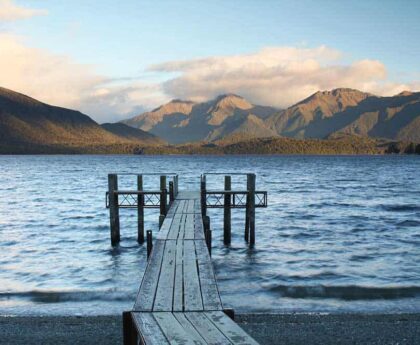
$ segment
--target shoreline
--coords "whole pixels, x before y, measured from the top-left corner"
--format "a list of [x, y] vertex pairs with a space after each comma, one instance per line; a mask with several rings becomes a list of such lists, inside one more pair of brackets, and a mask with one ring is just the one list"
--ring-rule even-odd
[[[352, 344], [420, 344], [420, 313], [382, 314], [355, 313], [349, 314], [327, 314], [309, 313], [307, 314], [237, 314], [235, 320], [240, 326], [261, 344]], [[122, 344], [122, 316], [117, 315], [113, 316], [0, 316], [0, 344], [90, 344], [94, 343], [109, 344]]]

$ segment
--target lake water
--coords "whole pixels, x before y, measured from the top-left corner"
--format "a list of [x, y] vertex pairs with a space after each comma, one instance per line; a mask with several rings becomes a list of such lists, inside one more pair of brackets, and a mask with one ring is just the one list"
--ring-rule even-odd
[[[0, 156], [0, 314], [17, 315], [117, 314], [132, 307], [146, 263], [146, 247], [136, 244], [136, 211], [126, 210], [121, 212], [121, 245], [114, 249], [110, 246], [108, 210], [104, 208], [108, 173], [177, 172], [180, 176], [180, 189], [199, 189], [199, 175], [203, 172], [256, 172], [258, 190], [268, 190], [269, 208], [256, 210], [256, 248], [250, 251], [243, 240], [244, 212], [232, 210], [232, 247], [224, 247], [222, 239], [222, 210], [211, 210], [213, 237], [213, 259], [223, 303], [239, 312], [420, 312], [420, 157], [415, 156], [202, 156]], [[157, 231], [158, 211], [146, 210], [146, 228]], [[134, 189], [135, 183], [133, 176], [123, 176], [119, 187]], [[211, 177], [208, 189], [224, 186], [221, 177]], [[146, 177], [145, 186], [156, 190], [158, 177]], [[244, 186], [243, 178], [233, 177], [233, 188]]]

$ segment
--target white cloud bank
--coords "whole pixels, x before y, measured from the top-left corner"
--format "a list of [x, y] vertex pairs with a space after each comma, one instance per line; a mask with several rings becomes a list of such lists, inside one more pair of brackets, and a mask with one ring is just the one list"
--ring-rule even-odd
[[8, 34], [0, 34], [0, 86], [29, 95], [34, 98], [50, 104], [79, 110], [91, 116], [99, 122], [114, 121], [122, 119], [136, 111], [142, 111], [146, 108], [150, 108], [168, 99], [161, 95], [159, 85], [144, 84], [136, 82], [125, 85], [117, 85], [104, 76], [98, 75], [93, 66], [77, 63], [65, 56], [54, 55], [46, 51], [26, 46], [19, 37]]
[[394, 83], [387, 81], [387, 74], [385, 66], [378, 60], [360, 60], [347, 65], [340, 64], [341, 52], [325, 46], [314, 48], [275, 47], [262, 49], [255, 54], [231, 56], [224, 56], [190, 60], [169, 62], [151, 66], [151, 70], [157, 72], [179, 72], [178, 76], [165, 82], [163, 86], [164, 92], [176, 98], [189, 99], [200, 101], [211, 98], [223, 93], [232, 92], [241, 95], [255, 103], [285, 107], [299, 101], [313, 93], [320, 90], [327, 90], [339, 87], [349, 87], [381, 95], [392, 95], [407, 89], [411, 89], [413, 85]]
[[302, 99], [319, 90], [325, 90], [341, 87], [351, 87], [381, 95], [392, 95], [407, 89], [420, 89], [420, 83], [404, 84], [394, 83], [387, 80], [386, 68], [380, 61], [372, 60], [355, 61], [350, 64], [341, 64], [341, 52], [325, 46], [313, 48], [278, 47], [263, 49], [253, 54], [215, 57], [182, 61], [173, 61], [151, 66], [150, 70], [165, 76], [174, 76], [161, 83], [141, 82], [123, 78], [117, 81], [98, 74], [93, 66], [78, 63], [67, 57], [53, 54], [47, 51], [29, 47], [23, 43], [22, 38], [13, 35], [0, 33], [0, 86], [23, 93], [47, 103], [79, 110], [91, 116], [98, 122], [116, 121], [158, 106], [172, 98], [190, 99], [200, 101], [212, 98], [220, 94], [232, 92], [244, 96], [253, 103], [286, 107]]
[[41, 9], [32, 9], [19, 6], [14, 4], [12, 0], [0, 0], [0, 21], [13, 21], [21, 19], [29, 18], [35, 16], [44, 15], [48, 14], [48, 11]]

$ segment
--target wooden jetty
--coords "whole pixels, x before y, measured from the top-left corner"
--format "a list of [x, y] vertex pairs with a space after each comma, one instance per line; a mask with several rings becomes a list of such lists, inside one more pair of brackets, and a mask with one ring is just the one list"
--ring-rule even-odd
[[[246, 208], [245, 237], [251, 248], [255, 243], [255, 207], [267, 207], [267, 192], [255, 192], [255, 174], [247, 174], [247, 191], [231, 191], [231, 175], [225, 176], [225, 189], [221, 191], [208, 191], [206, 187], [206, 175], [201, 176], [200, 191], [178, 191], [178, 176], [174, 174], [160, 176], [160, 190], [143, 191], [143, 175], [137, 175], [138, 190], [123, 191], [118, 189], [118, 176], [112, 173], [109, 177], [109, 190], [107, 194], [107, 206], [110, 210], [111, 241], [114, 246], [120, 241], [119, 224], [119, 208], [135, 208], [138, 212], [138, 243], [144, 243], [144, 208], [160, 208], [159, 224], [160, 228], [153, 244], [151, 231], [147, 231], [147, 242], [148, 262], [133, 309], [123, 313], [124, 344], [258, 344], [235, 323], [233, 310], [224, 308], [220, 296], [211, 260], [211, 237], [210, 220], [207, 214], [207, 208], [224, 208], [224, 243], [229, 244], [231, 240], [231, 208]], [[167, 186], [167, 179], [172, 179]]]

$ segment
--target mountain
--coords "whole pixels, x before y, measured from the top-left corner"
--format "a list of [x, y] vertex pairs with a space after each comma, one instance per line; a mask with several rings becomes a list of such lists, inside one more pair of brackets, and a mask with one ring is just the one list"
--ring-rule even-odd
[[280, 136], [299, 138], [325, 138], [335, 133], [342, 133], [377, 138], [383, 138], [420, 142], [420, 93], [404, 92], [392, 97], [380, 97], [350, 89], [336, 89], [331, 91], [318, 92], [285, 110], [276, 113], [267, 118], [266, 125]]
[[[95, 146], [100, 152], [113, 145], [146, 145], [154, 142], [150, 134], [145, 134], [148, 140], [142, 140], [141, 136], [128, 138], [123, 135], [109, 131], [98, 124], [89, 117], [77, 111], [49, 105], [19, 93], [0, 87], [0, 152], [6, 153], [47, 152], [86, 152], [96, 152]], [[162, 142], [156, 139], [157, 144]]]
[[272, 107], [253, 105], [244, 98], [234, 94], [225, 94], [207, 102], [199, 103], [178, 100], [174, 100], [154, 110], [124, 121], [125, 124], [144, 130], [148, 131], [164, 139], [170, 143], [175, 144], [198, 141], [214, 141], [233, 134], [248, 138], [253, 137], [264, 137], [276, 135], [276, 132], [266, 126], [265, 120], [278, 109]]
[[150, 133], [136, 128], [131, 127], [122, 123], [106, 123], [101, 125], [102, 128], [111, 133], [119, 137], [119, 138], [123, 138], [129, 141], [137, 142], [145, 144], [155, 145], [159, 145], [166, 144], [165, 141]]
[[307, 137], [306, 130], [307, 126], [334, 116], [335, 114], [343, 111], [349, 107], [357, 106], [361, 102], [372, 95], [356, 90], [342, 88], [329, 91], [319, 91], [309, 97], [294, 105], [269, 117], [266, 122], [269, 127], [276, 131], [280, 135], [288, 137], [303, 138]]

